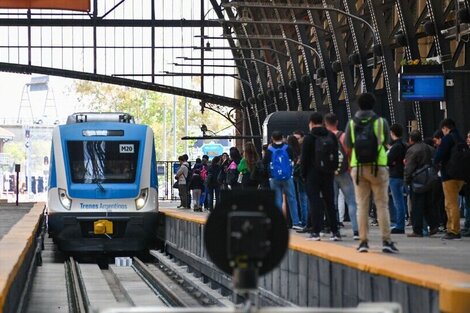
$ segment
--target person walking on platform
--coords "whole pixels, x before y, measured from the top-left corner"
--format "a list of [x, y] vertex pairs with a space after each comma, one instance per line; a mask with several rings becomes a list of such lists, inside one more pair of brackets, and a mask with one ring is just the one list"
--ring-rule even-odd
[[[350, 154], [344, 142], [345, 138], [345, 133], [337, 129], [338, 123], [337, 116], [333, 113], [329, 113], [325, 115], [325, 127], [334, 134], [338, 140], [338, 167], [335, 173], [334, 179], [335, 191], [335, 206], [340, 207], [338, 199], [340, 189], [342, 192], [348, 208], [353, 231], [353, 240], [359, 240], [359, 235], [357, 219], [357, 210], [354, 187], [349, 170], [349, 164]], [[339, 213], [339, 221], [341, 221], [341, 215], [344, 215], [344, 211]]]
[[293, 179], [293, 155], [291, 149], [283, 141], [282, 133], [278, 131], [274, 131], [272, 134], [272, 143], [268, 148], [263, 159], [263, 164], [267, 170], [268, 168], [270, 188], [275, 191], [275, 195], [276, 205], [280, 211], [282, 208], [282, 194], [285, 193], [293, 226], [292, 228], [296, 230], [302, 229], [299, 219], [298, 212], [298, 206], [295, 193], [295, 189]]
[[409, 146], [406, 152], [405, 159], [404, 176], [406, 184], [411, 186], [411, 193], [412, 207], [411, 212], [413, 233], [407, 235], [410, 237], [423, 237], [423, 214], [430, 228], [429, 233], [431, 235], [437, 233], [438, 229], [437, 212], [434, 212], [434, 207], [432, 204], [432, 184], [428, 190], [420, 191], [412, 186], [413, 177], [417, 177], [417, 175], [432, 164], [432, 156], [434, 153], [434, 149], [430, 146], [422, 141], [422, 136], [420, 132], [416, 130], [410, 133], [409, 138]]
[[[305, 136], [302, 148], [301, 161], [301, 176], [306, 182], [306, 189], [310, 204], [312, 231], [308, 239], [316, 241], [320, 240], [320, 234], [323, 224], [323, 216], [326, 214], [328, 224], [332, 233], [330, 240], [337, 241], [341, 240], [341, 236], [338, 230], [338, 223], [334, 206], [334, 174], [338, 166], [338, 141], [335, 135], [327, 130], [323, 125], [323, 117], [319, 112], [315, 112], [310, 115], [309, 123], [310, 133]], [[322, 194], [325, 205], [326, 212], [324, 214], [324, 206], [320, 194]]]
[[175, 176], [175, 178], [178, 182], [178, 188], [180, 199], [180, 204], [177, 208], [185, 208], [185, 209], [189, 208], [188, 199], [188, 194], [187, 196], [188, 191], [187, 186], [187, 179], [189, 172], [189, 166], [184, 157], [180, 156], [178, 159], [180, 166]]
[[371, 192], [377, 208], [377, 212], [383, 243], [382, 251], [386, 253], [393, 253], [399, 251], [391, 240], [390, 231], [390, 219], [388, 205], [388, 200], [389, 174], [387, 166], [387, 155], [385, 146], [389, 140], [389, 127], [387, 121], [383, 118], [379, 117], [373, 110], [376, 101], [374, 96], [369, 93], [364, 93], [359, 96], [357, 100], [359, 110], [353, 119], [349, 121], [346, 128], [345, 143], [348, 148], [352, 149], [351, 160], [350, 165], [352, 169], [351, 175], [356, 184], [355, 189], [356, 200], [358, 208], [358, 215], [359, 233], [361, 241], [357, 249], [360, 252], [368, 252], [368, 216]]
[[459, 193], [464, 184], [464, 181], [459, 174], [468, 174], [466, 173], [462, 173], [462, 164], [457, 164], [455, 156], [459, 153], [459, 149], [466, 145], [456, 128], [455, 122], [451, 118], [446, 118], [440, 122], [440, 127], [444, 135], [435, 155], [434, 164], [441, 165], [441, 175], [444, 194], [445, 207], [448, 219], [447, 224], [447, 232], [441, 239], [450, 240], [461, 239], [460, 228], [460, 211], [458, 201]]
[[406, 152], [406, 146], [402, 139], [403, 132], [403, 128], [400, 124], [395, 124], [390, 127], [391, 145], [387, 156], [390, 176], [390, 180], [389, 182], [391, 195], [393, 200], [390, 206], [392, 208], [395, 222], [392, 226], [391, 233], [394, 234], [405, 234], [405, 213], [406, 209], [404, 195], [404, 160]]

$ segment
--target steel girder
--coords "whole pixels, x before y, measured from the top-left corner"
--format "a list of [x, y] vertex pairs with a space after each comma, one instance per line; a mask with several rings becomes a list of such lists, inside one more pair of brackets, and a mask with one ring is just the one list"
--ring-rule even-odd
[[104, 75], [83, 72], [52, 68], [19, 64], [16, 64], [0, 62], [0, 71], [25, 74], [29, 74], [34, 73], [64, 77], [112, 84], [148, 90], [181, 96], [184, 96], [212, 103], [235, 108], [239, 108], [240, 106], [239, 100], [227, 97], [220, 96], [187, 89], [170, 86], [147, 82]]

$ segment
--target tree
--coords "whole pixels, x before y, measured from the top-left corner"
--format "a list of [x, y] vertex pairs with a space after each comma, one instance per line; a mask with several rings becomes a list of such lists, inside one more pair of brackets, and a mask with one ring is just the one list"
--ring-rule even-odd
[[[127, 87], [84, 81], [76, 81], [73, 88], [78, 97], [78, 101], [88, 110], [98, 112], [112, 112], [120, 111], [129, 113], [135, 117], [137, 122], [148, 125], [154, 130], [157, 155], [160, 160], [170, 159], [184, 153], [185, 143], [179, 139], [185, 135], [185, 116], [184, 112], [185, 106], [185, 98], [181, 97]], [[199, 129], [202, 124], [206, 124], [210, 130], [215, 131], [229, 127], [230, 123], [218, 114], [207, 110], [202, 115], [198, 100], [188, 98], [188, 128], [194, 130], [193, 133], [189, 132], [189, 135], [202, 135]], [[173, 105], [174, 101], [176, 109], [176, 156], [171, 155], [174, 148], [173, 140], [174, 138], [174, 132], [172, 120], [173, 116]], [[168, 141], [164, 144], [164, 133]], [[167, 156], [163, 155], [163, 151], [168, 151]], [[163, 128], [165, 123], [166, 129]]]

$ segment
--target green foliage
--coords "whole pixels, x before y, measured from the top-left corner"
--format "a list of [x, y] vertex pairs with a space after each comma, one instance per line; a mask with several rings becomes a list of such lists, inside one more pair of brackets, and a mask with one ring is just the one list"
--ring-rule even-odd
[[[185, 142], [179, 139], [185, 135], [185, 98], [166, 94], [132, 88], [85, 81], [76, 81], [74, 85], [74, 91], [78, 96], [79, 101], [86, 110], [97, 112], [113, 112], [120, 111], [130, 113], [136, 118], [136, 122], [148, 125], [152, 128], [155, 134], [155, 142], [158, 159], [172, 159], [174, 147], [173, 142], [174, 135], [173, 124], [174, 101], [175, 102], [176, 112], [176, 156], [184, 153], [185, 147]], [[199, 136], [203, 134], [199, 131], [201, 124], [206, 124], [209, 129], [215, 131], [228, 127], [230, 124], [227, 120], [218, 114], [207, 110], [203, 115], [200, 111], [199, 100], [187, 98], [188, 106], [188, 129], [194, 131], [189, 131], [187, 135]], [[165, 145], [163, 137], [166, 130], [167, 140]], [[162, 154], [165, 146], [167, 153], [166, 157]], [[194, 142], [189, 142], [190, 147]], [[163, 128], [166, 123], [166, 129]]]
[[12, 141], [11, 142], [7, 142], [4, 147], [4, 153], [6, 153], [10, 154], [13, 162], [19, 164], [24, 164], [26, 157], [24, 142]]

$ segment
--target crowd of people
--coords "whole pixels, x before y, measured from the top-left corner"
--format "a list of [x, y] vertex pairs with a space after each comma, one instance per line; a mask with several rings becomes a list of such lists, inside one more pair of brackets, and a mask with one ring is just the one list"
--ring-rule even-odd
[[[464, 236], [470, 236], [470, 190], [469, 183], [470, 131], [463, 140], [452, 119], [445, 118], [431, 139], [424, 139], [418, 130], [411, 131], [406, 142], [403, 127], [398, 124], [389, 125], [387, 120], [374, 113], [375, 98], [372, 94], [364, 93], [357, 98], [359, 110], [347, 124], [344, 132], [338, 129], [338, 120], [335, 114], [329, 113], [324, 116], [316, 111], [312, 113], [309, 120], [309, 134], [297, 130], [285, 138], [280, 131], [273, 131], [269, 145], [264, 145], [260, 157], [254, 144], [248, 141], [244, 146], [242, 154], [235, 146], [229, 152], [213, 158], [212, 163], [205, 155], [190, 168], [187, 155], [178, 158], [181, 165], [176, 175], [182, 208], [189, 208], [192, 197], [194, 211], [213, 210], [221, 189], [253, 188], [274, 190], [276, 207], [283, 210], [292, 229], [300, 233], [308, 233], [307, 239], [317, 241], [326, 233], [331, 233], [330, 240], [337, 241], [342, 239], [340, 229], [348, 216], [351, 223], [353, 239], [359, 241], [357, 251], [368, 252], [368, 232], [371, 221], [379, 226], [382, 239], [382, 251], [386, 253], [399, 252], [390, 234], [402, 234], [412, 237], [432, 236], [441, 233], [444, 240], [457, 240]], [[461, 229], [461, 208], [465, 217], [464, 228]], [[406, 234], [405, 227], [408, 223], [412, 230]]]

